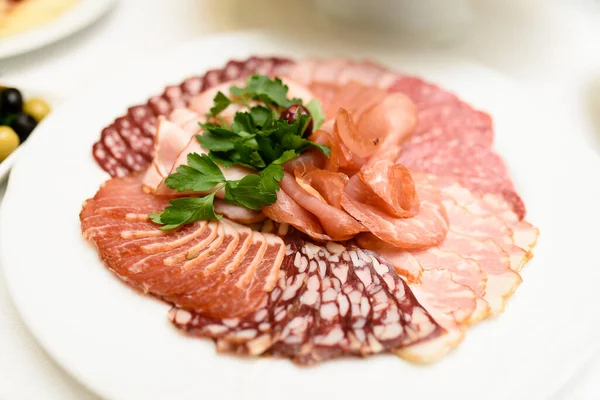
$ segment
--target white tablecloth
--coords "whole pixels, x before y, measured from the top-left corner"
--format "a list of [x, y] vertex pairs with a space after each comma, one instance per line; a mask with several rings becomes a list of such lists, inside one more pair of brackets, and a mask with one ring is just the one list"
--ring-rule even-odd
[[[324, 17], [312, 18], [308, 2], [264, 0], [122, 0], [116, 9], [89, 28], [75, 36], [36, 52], [0, 62], [0, 80], [17, 81], [68, 98], [94, 82], [120, 69], [131, 60], [156, 54], [181, 42], [209, 33], [268, 26], [286, 34], [300, 35], [307, 30], [321, 30], [323, 35], [333, 33], [334, 27]], [[467, 57], [496, 69], [522, 82], [529, 88], [559, 101], [572, 123], [572, 130], [564, 135], [584, 134], [591, 145], [600, 149], [600, 5], [595, 0], [480, 0], [477, 4], [479, 15], [471, 34], [460, 43], [439, 48], [440, 52]], [[0, 400], [27, 399], [90, 399], [96, 397], [67, 375], [40, 348], [21, 321], [5, 289], [3, 278], [0, 273]], [[600, 359], [591, 359], [553, 400], [600, 399]], [[0, 183], [0, 200], [4, 191], [4, 183]], [[283, 19], [282, 15], [295, 16]]]

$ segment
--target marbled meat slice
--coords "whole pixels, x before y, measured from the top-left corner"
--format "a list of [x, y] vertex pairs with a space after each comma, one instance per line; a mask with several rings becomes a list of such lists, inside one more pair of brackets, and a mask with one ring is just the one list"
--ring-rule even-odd
[[[204, 76], [188, 78], [179, 85], [167, 87], [162, 95], [152, 97], [147, 104], [131, 107], [126, 115], [119, 118], [105, 129], [100, 139], [94, 147], [93, 155], [100, 166], [112, 176], [123, 176], [130, 172], [145, 170], [153, 156], [152, 150], [144, 136], [153, 136], [156, 128], [156, 117], [162, 115], [166, 116], [174, 109], [187, 106], [192, 97], [212, 87], [224, 82], [242, 78], [256, 72], [271, 74], [283, 74], [287, 72], [285, 65], [291, 63], [290, 60], [279, 58], [265, 58], [253, 57], [243, 61], [230, 61], [224, 68], [207, 72]], [[117, 166], [113, 160], [118, 161], [121, 165]], [[102, 142], [102, 146], [97, 145]], [[109, 152], [111, 157], [107, 156]]]
[[[149, 221], [147, 214], [164, 209], [168, 204], [168, 199], [147, 194], [142, 191], [140, 175], [134, 174], [124, 178], [114, 178], [103, 184], [95, 197], [86, 201], [80, 216], [83, 235], [96, 246], [104, 263], [121, 278], [138, 289], [177, 304], [183, 303], [189, 309], [199, 309], [207, 316], [230, 317], [248, 314], [255, 310], [272, 289], [283, 258], [284, 241], [274, 234], [251, 232], [253, 244], [243, 258], [230, 257], [237, 248], [240, 240], [245, 241], [237, 227], [225, 221], [198, 221], [169, 232], [161, 230], [159, 226]], [[235, 274], [228, 275], [219, 287], [221, 294], [226, 293], [228, 301], [221, 299], [216, 303], [207, 303], [203, 298], [188, 292], [190, 285], [198, 291], [204, 283], [213, 284], [205, 277], [210, 273], [222, 272], [224, 269]], [[246, 257], [254, 246], [254, 257]], [[228, 279], [240, 275], [241, 279]]]
[[[508, 202], [503, 197], [493, 194], [480, 196], [451, 179], [429, 175], [426, 181], [440, 191], [449, 224], [449, 232], [445, 240], [434, 248], [408, 254], [401, 249], [397, 249], [365, 233], [357, 238], [361, 246], [377, 251], [385, 257], [389, 258], [400, 273], [405, 275], [412, 281], [419, 281], [422, 268], [446, 268], [453, 274], [454, 281], [472, 288], [480, 299], [472, 323], [489, 312], [494, 315], [502, 311], [506, 300], [514, 291], [521, 281], [521, 277], [517, 273], [532, 256], [531, 250], [537, 240], [538, 230], [525, 221], [521, 221]], [[485, 279], [481, 278], [481, 273], [485, 274]], [[460, 261], [466, 259], [467, 263]]]
[[[506, 238], [499, 240], [499, 244], [503, 246], [512, 245], [516, 246], [525, 252], [515, 252], [519, 257], [514, 257], [511, 261], [511, 267], [516, 270], [519, 271], [532, 256], [531, 251], [535, 245], [539, 234], [539, 230], [526, 221], [520, 220], [518, 215], [513, 210], [511, 204], [506, 201], [503, 197], [495, 194], [486, 194], [482, 196], [476, 195], [454, 180], [431, 175], [429, 175], [430, 182], [440, 189], [443, 199], [452, 200], [466, 209], [471, 213], [480, 216], [484, 216], [491, 219], [497, 218], [504, 222], [507, 228], [500, 228], [504, 230], [508, 229], [510, 238]], [[496, 221], [493, 225], [499, 225]]]
[[473, 259], [478, 262], [487, 277], [486, 289], [483, 297], [489, 305], [492, 315], [496, 315], [504, 310], [506, 301], [514, 292], [522, 280], [519, 274], [511, 269], [510, 264], [510, 255], [503, 250], [493, 239], [476, 239], [472, 237], [458, 234], [450, 231], [440, 248], [458, 253], [465, 257]]
[[247, 355], [271, 354], [290, 358], [301, 364], [310, 364], [341, 355], [366, 355], [394, 351], [433, 339], [443, 334], [444, 330], [420, 304], [404, 281], [397, 275], [392, 267], [355, 247], [350, 248], [331, 242], [324, 246], [307, 243], [297, 237], [287, 237], [288, 244], [276, 287], [255, 312], [242, 318], [228, 319], [208, 318], [198, 313], [176, 307], [171, 310], [170, 317], [175, 325], [193, 335], [212, 338], [216, 341], [218, 350]]
[[[495, 193], [504, 196], [521, 220], [525, 215], [525, 205], [516, 192], [502, 160], [491, 148], [493, 137], [492, 120], [488, 115], [474, 109], [453, 94], [418, 78], [402, 76], [390, 87], [391, 91], [403, 93], [413, 100], [417, 106], [419, 122], [416, 132], [404, 145], [398, 161], [411, 168], [435, 174], [440, 173], [455, 179], [468, 188], [480, 194]], [[482, 173], [486, 174], [483, 179], [476, 175]]]
[[252, 232], [252, 242], [248, 251], [240, 261], [235, 270], [222, 282], [217, 286], [212, 288], [211, 292], [199, 294], [198, 292], [181, 296], [174, 303], [185, 308], [190, 308], [208, 316], [221, 317], [244, 316], [257, 309], [268, 293], [274, 288], [279, 269], [273, 267], [281, 265], [284, 256], [285, 246], [281, 238], [275, 235], [266, 233]]

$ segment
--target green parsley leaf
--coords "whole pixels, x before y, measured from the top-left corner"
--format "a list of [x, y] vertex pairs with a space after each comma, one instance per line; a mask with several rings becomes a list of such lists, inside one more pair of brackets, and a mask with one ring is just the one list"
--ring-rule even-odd
[[235, 143], [235, 152], [230, 155], [230, 159], [236, 163], [236, 164], [245, 165], [257, 170], [264, 168], [266, 164], [257, 150], [250, 146], [251, 141], [241, 143]]
[[219, 91], [216, 95], [213, 100], [214, 101], [214, 105], [210, 110], [210, 116], [215, 116], [217, 115], [224, 110], [231, 104], [231, 100], [225, 96], [222, 92]]
[[220, 152], [233, 150], [235, 148], [234, 144], [235, 144], [234, 138], [230, 136], [221, 135], [215, 134], [211, 132], [206, 132], [202, 135], [196, 135], [196, 138], [204, 148], [213, 151], [218, 151]]
[[283, 148], [288, 149], [299, 150], [306, 145], [308, 141], [297, 135], [293, 133], [286, 133], [281, 140], [281, 144]]
[[229, 159], [229, 156], [227, 152], [218, 152], [212, 151], [210, 152], [209, 153], [209, 157], [216, 163], [222, 165], [226, 167], [230, 167], [234, 165], [234, 162]]
[[273, 111], [264, 107], [260, 106], [255, 106], [257, 107], [252, 107], [250, 111], [253, 119], [257, 127], [262, 128], [267, 128], [271, 126], [274, 118]]
[[260, 100], [269, 105], [273, 105], [272, 104], [287, 108], [293, 104], [297, 104], [300, 99], [295, 99], [289, 100], [287, 97], [288, 88], [279, 78], [271, 79], [269, 76], [255, 74], [248, 77], [246, 88], [232, 87], [230, 89], [230, 93], [235, 96], [243, 98], [248, 97], [254, 100]]
[[218, 220], [223, 216], [215, 214], [213, 204], [216, 191], [206, 196], [198, 198], [182, 198], [169, 201], [170, 205], [164, 209], [161, 213], [150, 214], [149, 216], [153, 222], [165, 225], [160, 229], [165, 230], [170, 230], [181, 226], [190, 223], [200, 220]]
[[300, 154], [295, 151], [296, 150], [285, 150], [279, 158], [276, 159], [270, 164], [281, 165], [295, 158]]
[[328, 146], [322, 145], [315, 143], [296, 135], [288, 133], [281, 139], [281, 143], [284, 148], [296, 150], [297, 152], [301, 152], [308, 147], [313, 147], [319, 150], [328, 157], [330, 156], [330, 149]]
[[275, 191], [275, 192], [279, 190], [279, 186], [278, 182], [282, 180], [284, 176], [283, 168], [279, 165], [275, 165], [271, 164], [258, 174], [261, 179], [261, 190], [268, 191]]
[[246, 112], [237, 112], [234, 118], [234, 122], [231, 127], [231, 130], [235, 133], [239, 135], [240, 134], [244, 135], [244, 133], [249, 134], [253, 134], [255, 130], [253, 117], [250, 113]]
[[[225, 189], [225, 200], [236, 205], [257, 210], [276, 201], [280, 181], [284, 178], [283, 165], [311, 147], [317, 148], [326, 155], [330, 155], [330, 148], [307, 140], [303, 136], [312, 119], [315, 130], [321, 125], [324, 119], [320, 104], [312, 100], [307, 106], [311, 115], [301, 115], [290, 123], [280, 118], [282, 110], [294, 104], [302, 104], [302, 99], [287, 99], [288, 88], [280, 79], [259, 75], [251, 75], [244, 88], [230, 87], [231, 98], [219, 91], [214, 98], [214, 104], [208, 115], [211, 122], [200, 124], [204, 132], [195, 138], [210, 153], [201, 155], [194, 153], [188, 155], [187, 165], [180, 165], [175, 173], [166, 178], [166, 185], [179, 191], [191, 191], [208, 195], [199, 198], [193, 197], [171, 200], [168, 207], [160, 213], [150, 214], [151, 220], [166, 230], [199, 220], [209, 220], [222, 218], [214, 210], [214, 197], [221, 189]], [[257, 171], [235, 181], [227, 181], [217, 164], [226, 166], [241, 165]], [[246, 106], [250, 111], [237, 112], [230, 127], [226, 119], [218, 115], [232, 103]], [[251, 100], [263, 104], [250, 106]]]
[[281, 166], [275, 165], [271, 165], [256, 175], [248, 175], [238, 181], [228, 181], [225, 188], [226, 189], [225, 200], [233, 204], [240, 205], [253, 210], [260, 210], [263, 206], [273, 204], [278, 199], [276, 194], [279, 188], [278, 182], [283, 178], [283, 170]]
[[180, 192], [188, 190], [199, 192], [203, 192], [211, 189], [215, 186], [226, 181], [220, 169], [207, 154], [200, 155], [197, 153], [190, 153], [187, 157], [187, 165], [181, 165], [177, 167], [177, 172], [168, 176], [164, 182], [167, 186]]
[[325, 120], [325, 116], [322, 109], [321, 104], [316, 99], [312, 99], [306, 106], [306, 107], [310, 113], [313, 121], [313, 131], [318, 130]]
[[328, 146], [319, 144], [311, 141], [306, 141], [306, 144], [309, 146], [316, 148], [322, 152], [325, 156], [330, 157], [331, 153], [331, 149]]

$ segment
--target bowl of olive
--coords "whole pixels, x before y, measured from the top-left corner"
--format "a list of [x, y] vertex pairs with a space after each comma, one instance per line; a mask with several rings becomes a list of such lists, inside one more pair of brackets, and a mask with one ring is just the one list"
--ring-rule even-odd
[[13, 164], [19, 149], [24, 145], [39, 123], [48, 115], [51, 110], [51, 106], [47, 97], [33, 91], [25, 90], [0, 84], [0, 179], [2, 179], [8, 172]]

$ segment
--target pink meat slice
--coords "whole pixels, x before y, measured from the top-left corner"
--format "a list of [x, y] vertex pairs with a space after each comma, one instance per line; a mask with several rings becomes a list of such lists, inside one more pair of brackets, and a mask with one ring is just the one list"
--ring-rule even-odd
[[309, 193], [298, 184], [293, 176], [286, 172], [280, 184], [282, 189], [285, 193], [302, 207], [315, 216], [323, 227], [326, 234], [334, 240], [347, 240], [364, 230], [364, 227], [346, 212], [333, 206]]
[[179, 155], [191, 139], [191, 135], [179, 126], [162, 116], [159, 116], [157, 131], [155, 138], [155, 155], [149, 168], [147, 170], [143, 182], [144, 189], [150, 192], [155, 192], [160, 183], [167, 177]]
[[[521, 281], [521, 277], [516, 273], [530, 257], [529, 251], [515, 245], [511, 228], [499, 215], [506, 214], [505, 218], [515, 224], [522, 224], [505, 201], [503, 209], [499, 202], [493, 203], [484, 201], [467, 189], [451, 181], [429, 176], [423, 183], [431, 188], [439, 188], [448, 220], [449, 230], [445, 239], [436, 246], [419, 251], [408, 252], [404, 249], [392, 246], [369, 234], [363, 234], [357, 238], [359, 245], [377, 252], [390, 260], [398, 272], [406, 276], [412, 282], [419, 282], [424, 270], [444, 269], [450, 272], [454, 281], [470, 288], [479, 298], [476, 311], [471, 322], [481, 319], [489, 313], [496, 314], [502, 311], [506, 300], [514, 291]], [[535, 228], [532, 233], [522, 236], [530, 239], [528, 243], [537, 238]]]
[[522, 280], [519, 274], [511, 269], [510, 264], [510, 256], [497, 244], [491, 239], [482, 240], [459, 234], [450, 231], [444, 241], [440, 246], [441, 249], [457, 252], [465, 257], [473, 259], [478, 262], [487, 277], [486, 289], [483, 298], [489, 304], [492, 315], [496, 315], [504, 310], [505, 302], [514, 292]]
[[[483, 222], [489, 224], [487, 230], [496, 229], [497, 235], [496, 242], [511, 255], [511, 267], [518, 272], [532, 257], [531, 251], [536, 243], [540, 231], [528, 222], [520, 219], [518, 215], [514, 212], [511, 205], [501, 196], [493, 194], [488, 194], [481, 196], [476, 195], [452, 179], [447, 179], [437, 176], [429, 176], [430, 182], [440, 189], [444, 199], [452, 204], [459, 204], [473, 215], [480, 217], [480, 226]], [[463, 232], [469, 230], [465, 225]], [[463, 225], [468, 220], [464, 219]]]
[[365, 191], [358, 176], [353, 176], [350, 181], [342, 197], [342, 206], [346, 211], [360, 222], [374, 235], [385, 242], [404, 249], [419, 249], [437, 245], [443, 241], [448, 231], [448, 224], [444, 208], [441, 202], [439, 192], [428, 184], [425, 177], [415, 175], [415, 186], [418, 197], [421, 201], [419, 211], [413, 218], [395, 218], [379, 208], [367, 203], [369, 198], [365, 198]]
[[[486, 114], [476, 110], [459, 99], [453, 94], [417, 78], [402, 76], [390, 87], [390, 91], [403, 93], [413, 100], [417, 106], [419, 122], [416, 132], [405, 144], [398, 160], [408, 167], [430, 173], [446, 175], [458, 181], [466, 187], [479, 194], [494, 193], [501, 195], [510, 203], [521, 220], [525, 215], [524, 204], [516, 192], [502, 160], [491, 148], [493, 137], [492, 119]], [[485, 174], [483, 178], [478, 175]]]
[[199, 124], [205, 122], [206, 118], [204, 116], [197, 113], [187, 108], [178, 108], [173, 110], [168, 117], [170, 121], [179, 126], [185, 131], [191, 135], [198, 134], [201, 128]]
[[263, 207], [262, 211], [268, 218], [279, 223], [286, 223], [291, 225], [298, 229], [317, 241], [327, 241], [331, 239], [325, 232], [321, 226], [319, 221], [316, 216], [308, 211], [299, 204], [283, 190], [277, 191], [277, 201], [271, 205]]
[[[510, 203], [521, 220], [525, 214], [525, 207], [515, 189], [502, 161], [491, 148], [493, 141], [493, 131], [492, 120], [488, 114], [474, 109], [455, 95], [419, 78], [393, 73], [373, 63], [348, 61], [346, 65], [338, 61], [303, 60], [291, 65], [288, 73], [307, 86], [312, 87], [322, 100], [328, 117], [332, 118], [341, 106], [347, 107], [348, 97], [337, 96], [345, 91], [349, 94], [357, 88], [343, 89], [344, 86], [358, 83], [407, 95], [417, 106], [419, 123], [414, 133], [403, 145], [399, 160], [408, 167], [426, 172], [447, 174], [452, 169], [450, 176], [479, 194], [494, 193], [501, 195]], [[482, 171], [491, 171], [484, 179], [476, 175]], [[499, 175], [491, 174], [495, 171], [504, 171]]]
[[250, 224], [263, 221], [266, 217], [262, 212], [258, 211], [251, 210], [244, 207], [234, 205], [218, 198], [215, 198], [214, 203], [215, 213], [223, 215], [230, 220], [243, 224]]
[[[131, 175], [124, 178], [115, 178], [108, 181], [102, 186], [94, 198], [87, 200], [80, 215], [83, 235], [96, 246], [104, 263], [121, 278], [136, 288], [193, 310], [197, 308], [207, 315], [222, 317], [232, 317], [255, 310], [273, 287], [285, 250], [284, 242], [280, 237], [265, 233], [251, 232], [252, 242], [258, 246], [254, 257], [237, 258], [236, 250], [240, 242], [246, 244], [246, 237], [240, 234], [240, 227], [226, 221], [199, 221], [170, 232], [163, 231], [155, 224], [148, 220], [147, 214], [162, 210], [168, 203], [168, 199], [147, 194], [141, 190], [141, 175]], [[185, 291], [192, 285], [197, 291], [207, 282], [205, 274], [221, 272], [225, 269], [241, 274], [242, 279], [235, 280], [227, 279], [218, 288], [227, 292], [229, 301], [212, 304]]]

